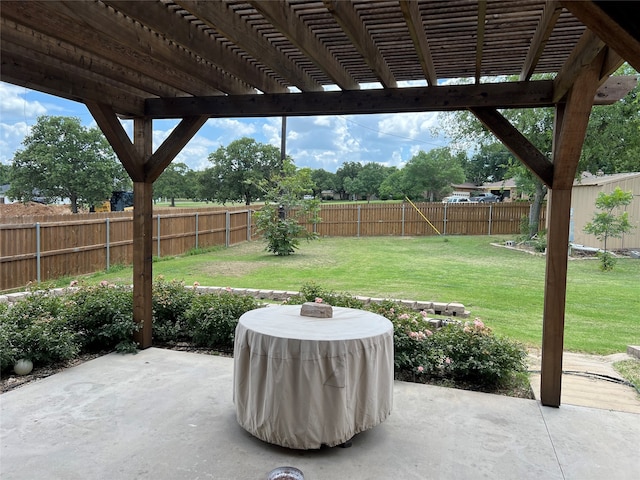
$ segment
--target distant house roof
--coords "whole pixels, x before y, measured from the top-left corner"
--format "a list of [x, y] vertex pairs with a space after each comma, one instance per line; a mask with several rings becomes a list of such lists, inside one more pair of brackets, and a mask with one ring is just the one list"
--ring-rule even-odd
[[627, 180], [636, 177], [640, 177], [640, 172], [634, 172], [613, 174], [605, 175], [606, 174], [599, 175], [595, 175], [588, 172], [583, 172], [580, 178], [575, 180], [573, 186], [591, 186], [602, 185], [623, 180]]
[[467, 183], [457, 184], [453, 184], [450, 186], [456, 190], [476, 190], [481, 187], [475, 184], [470, 182], [465, 182]]
[[516, 188], [516, 183], [514, 178], [509, 178], [511, 179], [506, 179], [501, 181], [488, 183], [484, 183], [482, 186], [483, 189], [499, 189], [503, 188], [508, 189]]

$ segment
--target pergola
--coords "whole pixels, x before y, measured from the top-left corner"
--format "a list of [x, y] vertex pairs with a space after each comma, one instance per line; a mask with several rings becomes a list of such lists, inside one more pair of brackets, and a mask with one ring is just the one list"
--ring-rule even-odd
[[[571, 191], [592, 105], [616, 102], [635, 85], [636, 77], [609, 77], [625, 60], [640, 71], [640, 2], [531, 0], [351, 0], [200, 1], [196, 0], [4, 1], [0, 2], [1, 80], [85, 104], [109, 141], [134, 183], [134, 318], [143, 325], [137, 339], [143, 349], [152, 344], [152, 184], [209, 118], [330, 115], [469, 110], [489, 129], [549, 188], [548, 242], [543, 317], [541, 404], [559, 407], [560, 401]], [[553, 152], [540, 152], [500, 114], [499, 109], [551, 107], [555, 109]], [[181, 120], [160, 148], [152, 150], [152, 121], [170, 118]], [[131, 141], [118, 119], [133, 118], [134, 132]], [[550, 80], [531, 80], [535, 74], [551, 74]], [[465, 79], [464, 84], [444, 84], [449, 79]], [[424, 85], [407, 87], [402, 82]]]

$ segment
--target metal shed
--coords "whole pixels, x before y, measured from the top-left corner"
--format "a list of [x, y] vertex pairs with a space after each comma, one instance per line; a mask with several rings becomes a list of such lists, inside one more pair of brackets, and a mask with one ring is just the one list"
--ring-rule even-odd
[[630, 223], [636, 228], [619, 238], [611, 238], [607, 240], [607, 249], [640, 249], [640, 172], [600, 175], [583, 174], [581, 178], [575, 181], [573, 186], [571, 208], [572, 212], [571, 216], [572, 222], [573, 239], [569, 239], [577, 244], [597, 248], [602, 248], [601, 242], [593, 235], [584, 232], [584, 226], [591, 221], [596, 210], [595, 202], [598, 195], [602, 192], [609, 194], [618, 187], [624, 191], [629, 191], [633, 193], [633, 200], [625, 209], [628, 213]]

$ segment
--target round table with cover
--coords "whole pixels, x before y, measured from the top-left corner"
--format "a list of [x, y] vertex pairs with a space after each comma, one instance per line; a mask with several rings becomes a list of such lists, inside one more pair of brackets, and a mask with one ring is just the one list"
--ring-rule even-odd
[[384, 421], [391, 412], [393, 399], [393, 326], [389, 320], [377, 314], [356, 309], [333, 307], [333, 318], [319, 318], [300, 315], [300, 306], [284, 305], [252, 310], [241, 316], [236, 330], [234, 352], [234, 400], [238, 422], [246, 430], [263, 441], [294, 449], [318, 449], [321, 445], [334, 446], [344, 444], [356, 434], [373, 427]]

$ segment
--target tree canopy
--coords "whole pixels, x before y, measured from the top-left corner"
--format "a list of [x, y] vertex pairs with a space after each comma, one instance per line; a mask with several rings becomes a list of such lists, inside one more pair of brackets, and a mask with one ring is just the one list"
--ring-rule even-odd
[[451, 184], [464, 182], [465, 177], [462, 165], [465, 158], [464, 152], [454, 156], [448, 148], [444, 147], [431, 150], [428, 152], [420, 151], [412, 157], [403, 169], [403, 193], [411, 199], [426, 199], [430, 201], [438, 200], [451, 191]]
[[72, 212], [77, 213], [79, 205], [89, 206], [100, 203], [109, 198], [113, 190], [125, 189], [129, 182], [127, 175], [101, 131], [96, 128], [88, 129], [82, 126], [78, 118], [57, 116], [40, 116], [23, 143], [25, 148], [16, 152], [11, 171], [11, 186], [9, 192], [10, 198], [27, 201], [39, 196], [49, 201], [70, 199]]
[[185, 163], [171, 163], [153, 184], [154, 199], [162, 197], [170, 199], [171, 206], [175, 208], [175, 198], [192, 198], [195, 196], [196, 185], [193, 181], [193, 173]]
[[209, 155], [209, 161], [213, 162], [213, 167], [207, 168], [201, 176], [201, 195], [208, 200], [215, 200], [225, 203], [229, 201], [244, 201], [247, 206], [263, 195], [260, 186], [265, 181], [271, 181], [292, 163], [291, 159], [281, 160], [280, 150], [274, 146], [260, 143], [246, 136], [232, 142], [226, 147], [222, 146]]

